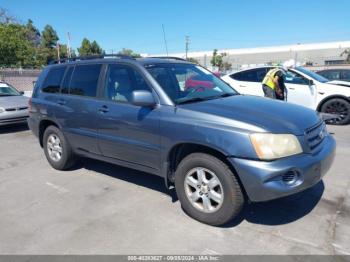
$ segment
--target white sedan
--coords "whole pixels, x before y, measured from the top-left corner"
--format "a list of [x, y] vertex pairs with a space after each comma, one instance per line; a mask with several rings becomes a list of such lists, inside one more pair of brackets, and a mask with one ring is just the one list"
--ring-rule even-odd
[[[310, 71], [302, 67], [297, 67], [288, 70], [285, 80], [287, 91], [287, 101], [293, 103], [300, 105], [322, 112], [333, 114], [337, 114], [338, 118], [332, 121], [335, 124], [350, 124], [350, 88], [343, 86], [329, 83], [329, 80], [316, 73]], [[270, 66], [264, 66], [266, 67], [251, 68], [236, 72], [235, 73], [223, 76], [222, 79], [231, 85], [235, 89], [242, 94], [254, 95], [259, 96], [264, 96], [261, 83], [267, 72], [274, 67]]]

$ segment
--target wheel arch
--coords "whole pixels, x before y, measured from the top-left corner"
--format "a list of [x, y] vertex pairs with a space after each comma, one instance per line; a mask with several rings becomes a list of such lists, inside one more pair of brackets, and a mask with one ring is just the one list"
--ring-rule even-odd
[[238, 181], [245, 196], [247, 196], [244, 187], [236, 170], [227, 158], [229, 156], [224, 151], [214, 147], [208, 145], [204, 145], [199, 143], [186, 142], [182, 142], [175, 145], [168, 151], [166, 162], [167, 163], [166, 168], [166, 174], [167, 174], [165, 178], [167, 186], [172, 185], [175, 179], [175, 172], [177, 167], [181, 161], [187, 156], [192, 153], [205, 153], [216, 157], [227, 165], [231, 170], [235, 176]]
[[322, 99], [318, 105], [316, 110], [319, 112], [321, 112], [321, 109], [324, 104], [328, 101], [334, 99], [343, 99], [350, 103], [350, 97], [342, 96], [344, 95], [340, 95], [336, 94], [338, 95], [331, 95], [327, 97], [326, 96], [323, 100]]
[[39, 138], [40, 146], [43, 147], [43, 139], [44, 133], [47, 127], [48, 127], [52, 125], [60, 129], [59, 125], [56, 122], [49, 119], [44, 119], [40, 121], [39, 126]]

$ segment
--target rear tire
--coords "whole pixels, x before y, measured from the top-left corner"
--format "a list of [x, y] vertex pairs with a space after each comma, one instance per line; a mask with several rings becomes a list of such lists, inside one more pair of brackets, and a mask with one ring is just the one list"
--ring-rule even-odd
[[321, 112], [333, 114], [335, 114], [339, 116], [337, 119], [327, 120], [328, 125], [329, 124], [338, 125], [345, 125], [350, 123], [350, 103], [344, 99], [340, 98], [335, 98], [327, 101], [323, 104], [321, 108]]
[[65, 138], [62, 132], [55, 126], [50, 126], [46, 128], [43, 137], [43, 143], [45, 155], [48, 161], [52, 167], [58, 170], [66, 170], [73, 166], [76, 162], [76, 159], [68, 142]]
[[175, 186], [178, 198], [180, 200], [182, 207], [187, 214], [198, 221], [214, 226], [223, 225], [239, 214], [244, 204], [244, 197], [239, 184], [235, 176], [227, 165], [216, 157], [202, 153], [192, 153], [183, 159], [176, 170], [175, 177]]

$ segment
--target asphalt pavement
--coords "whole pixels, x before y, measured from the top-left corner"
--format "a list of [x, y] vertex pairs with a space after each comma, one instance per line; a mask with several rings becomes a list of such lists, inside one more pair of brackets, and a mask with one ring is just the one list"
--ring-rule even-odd
[[198, 254], [350, 254], [350, 126], [327, 126], [337, 140], [337, 151], [334, 164], [322, 181], [311, 189], [290, 197], [263, 203], [253, 203], [246, 206], [240, 217], [224, 227], [214, 227], [202, 224], [188, 217], [182, 210], [174, 191], [165, 189], [163, 180], [155, 176], [93, 160], [83, 160], [81, 165], [70, 171], [60, 172], [50, 167], [37, 140], [25, 126], [0, 127], [0, 254]]

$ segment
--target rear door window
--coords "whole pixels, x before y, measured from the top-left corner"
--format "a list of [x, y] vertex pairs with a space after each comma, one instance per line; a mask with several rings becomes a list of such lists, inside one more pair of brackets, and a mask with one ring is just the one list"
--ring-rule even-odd
[[342, 73], [342, 78], [341, 79], [343, 80], [350, 81], [350, 70], [343, 70]]
[[231, 79], [232, 78], [239, 81], [252, 82], [262, 82], [262, 81], [265, 76], [267, 72], [267, 68], [258, 68], [260, 69], [256, 69], [248, 70], [236, 73], [231, 75]]
[[97, 92], [97, 87], [100, 74], [102, 65], [100, 64], [95, 64], [91, 65], [79, 65], [75, 66], [75, 67], [69, 87], [69, 94], [83, 96], [91, 97], [95, 97]]
[[42, 92], [49, 93], [59, 93], [60, 89], [60, 86], [66, 67], [55, 67], [50, 70], [43, 84], [42, 88]]
[[340, 78], [340, 71], [334, 70], [330, 70], [332, 71], [326, 71], [321, 74], [321, 75], [330, 80], [339, 80]]

